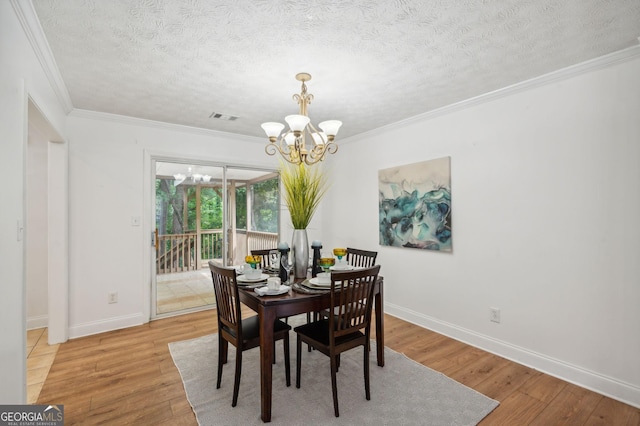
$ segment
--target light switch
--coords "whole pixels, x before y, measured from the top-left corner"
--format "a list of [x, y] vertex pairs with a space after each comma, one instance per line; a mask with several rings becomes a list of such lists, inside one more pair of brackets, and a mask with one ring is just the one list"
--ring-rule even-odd
[[132, 226], [140, 226], [140, 217], [138, 216], [132, 216], [131, 223]]

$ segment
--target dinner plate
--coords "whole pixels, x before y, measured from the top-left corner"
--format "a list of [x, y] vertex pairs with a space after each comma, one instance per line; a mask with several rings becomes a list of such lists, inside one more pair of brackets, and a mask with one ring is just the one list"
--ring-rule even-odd
[[249, 278], [244, 275], [238, 275], [236, 279], [240, 283], [253, 283], [262, 281], [266, 280], [270, 276], [267, 274], [260, 274], [262, 275], [258, 278]]
[[277, 290], [269, 290], [267, 286], [255, 288], [254, 292], [261, 296], [270, 295], [279, 295], [287, 293], [290, 289], [290, 287], [286, 285], [281, 285], [279, 289]]
[[312, 277], [314, 278], [310, 278], [308, 281], [311, 286], [322, 288], [329, 288], [331, 287], [331, 283], [330, 281], [327, 283], [321, 283], [319, 282], [317, 277]]
[[346, 271], [355, 269], [353, 266], [349, 265], [334, 265], [336, 266], [331, 266], [329, 269], [333, 271]]

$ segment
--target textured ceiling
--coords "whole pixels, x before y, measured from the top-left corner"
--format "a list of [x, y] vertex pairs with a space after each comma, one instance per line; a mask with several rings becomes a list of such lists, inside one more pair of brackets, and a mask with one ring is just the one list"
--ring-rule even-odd
[[[315, 98], [308, 110], [313, 123], [338, 118], [344, 122], [338, 138], [352, 136], [638, 44], [640, 32], [640, 0], [325, 0], [239, 0], [229, 1], [183, 0], [32, 0], [33, 4], [75, 108], [135, 117], [254, 136], [265, 136], [259, 124], [266, 121], [283, 121], [283, 116], [299, 112], [291, 96], [301, 90], [295, 74], [306, 71], [314, 77], [306, 85]], [[208, 118], [214, 112], [239, 117], [233, 121]]]

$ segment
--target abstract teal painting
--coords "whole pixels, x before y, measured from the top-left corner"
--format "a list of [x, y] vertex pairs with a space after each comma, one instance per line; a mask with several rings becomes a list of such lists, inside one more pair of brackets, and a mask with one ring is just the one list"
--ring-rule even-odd
[[379, 221], [380, 245], [444, 251], [452, 252], [451, 189], [451, 177], [450, 156], [417, 163], [379, 170]]

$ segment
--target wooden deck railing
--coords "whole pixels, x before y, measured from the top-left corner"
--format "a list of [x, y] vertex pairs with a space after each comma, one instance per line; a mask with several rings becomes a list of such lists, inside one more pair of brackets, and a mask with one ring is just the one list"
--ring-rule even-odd
[[201, 259], [204, 265], [210, 260], [222, 258], [223, 246], [223, 233], [221, 229], [217, 229], [215, 230], [205, 230], [201, 231]]
[[194, 269], [195, 265], [196, 234], [173, 234], [171, 235], [158, 235], [158, 242], [156, 256], [156, 272], [159, 274], [187, 271]]
[[[200, 266], [206, 265], [209, 260], [222, 259], [223, 245], [223, 233], [221, 229], [201, 231], [199, 250], [195, 250], [198, 246], [198, 235], [193, 233], [158, 235], [158, 243], [156, 253], [156, 274], [162, 274], [195, 270]], [[247, 245], [246, 252], [250, 252], [250, 250], [275, 248], [278, 244], [278, 234], [253, 231], [247, 231], [246, 236]], [[201, 258], [199, 263], [197, 258], [198, 254]], [[246, 232], [240, 231], [239, 234]]]
[[261, 232], [255, 231], [247, 231], [247, 245], [248, 251], [262, 249], [273, 249], [277, 248], [278, 244], [278, 234], [276, 233]]

